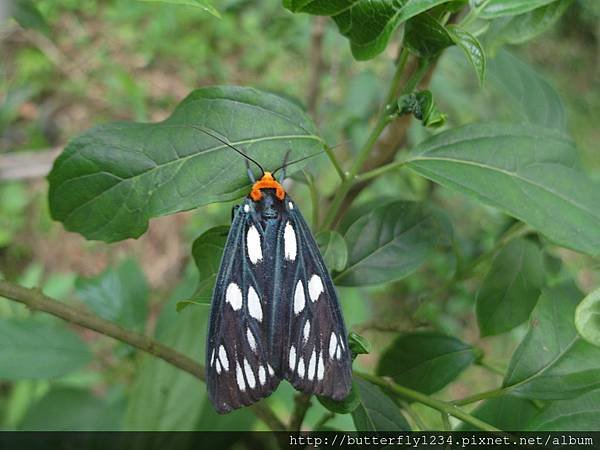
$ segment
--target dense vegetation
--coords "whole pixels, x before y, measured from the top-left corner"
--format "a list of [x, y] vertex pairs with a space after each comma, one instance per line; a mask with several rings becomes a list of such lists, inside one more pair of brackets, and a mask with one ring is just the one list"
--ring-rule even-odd
[[[162, 2], [42, 0], [20, 0], [2, 26], [0, 130], [0, 308], [0, 429], [153, 430], [335, 429], [342, 430], [597, 430], [600, 426], [600, 328], [597, 322], [600, 242], [599, 160], [596, 150], [600, 109], [598, 82], [598, 6], [593, 2], [565, 0], [526, 0], [282, 1], [166, 1]], [[215, 151], [200, 127], [206, 127], [240, 145], [267, 168], [280, 166], [288, 148], [294, 160], [326, 150], [291, 167], [288, 189], [312, 226], [337, 287], [356, 356], [354, 390], [341, 404], [299, 395], [286, 383], [259, 405], [219, 417], [206, 399], [202, 368], [208, 307], [232, 205], [249, 191], [244, 161], [226, 148]], [[47, 163], [59, 153], [46, 180]]]

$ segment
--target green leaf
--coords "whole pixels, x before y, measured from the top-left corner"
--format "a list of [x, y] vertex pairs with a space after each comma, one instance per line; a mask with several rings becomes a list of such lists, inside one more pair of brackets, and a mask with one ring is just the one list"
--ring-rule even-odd
[[400, 201], [378, 207], [356, 221], [348, 228], [345, 237], [349, 251], [348, 266], [335, 277], [336, 284], [347, 286], [377, 284], [400, 279], [412, 273], [428, 260], [441, 239], [442, 228], [436, 216], [417, 203]]
[[426, 13], [415, 16], [406, 22], [403, 42], [407, 49], [421, 58], [426, 59], [433, 58], [446, 48], [453, 45], [454, 41], [448, 30], [437, 19]]
[[79, 278], [76, 283], [76, 292], [81, 299], [94, 313], [107, 320], [119, 323], [127, 328], [143, 328], [147, 314], [147, 305], [149, 288], [145, 277], [137, 263], [130, 259], [124, 261], [116, 267], [110, 267], [95, 278]]
[[48, 35], [50, 31], [49, 25], [46, 19], [40, 11], [33, 0], [16, 0], [12, 14], [14, 19], [24, 28], [29, 29], [34, 29]]
[[600, 289], [596, 289], [584, 298], [582, 302], [578, 306], [575, 312], [575, 324], [578, 332], [586, 341], [600, 348]]
[[354, 357], [360, 354], [368, 354], [372, 351], [372, 346], [370, 342], [364, 337], [355, 332], [350, 332], [348, 335], [348, 344], [353, 356]]
[[86, 365], [91, 360], [91, 355], [87, 347], [76, 334], [69, 330], [63, 323], [58, 324], [45, 322], [34, 319], [0, 319], [0, 379], [9, 380], [15, 380], [23, 378], [34, 379], [41, 379], [58, 377], [74, 371]]
[[357, 390], [360, 399], [360, 403], [352, 413], [352, 417], [357, 431], [366, 431], [370, 432], [383, 431], [410, 431], [410, 426], [400, 411], [399, 407], [378, 387], [368, 381], [358, 378], [354, 378], [354, 386]]
[[597, 431], [600, 427], [600, 390], [596, 390], [573, 399], [553, 402], [534, 418], [527, 426], [527, 431], [555, 431], [559, 430], [580, 431]]
[[477, 38], [470, 33], [456, 26], [449, 26], [448, 29], [449, 36], [456, 45], [461, 48], [471, 63], [477, 74], [480, 84], [483, 85], [486, 74], [486, 66], [487, 64], [485, 51]]
[[[508, 395], [504, 395], [499, 397], [487, 399], [478, 406], [471, 414], [477, 418], [501, 430], [523, 430], [540, 411], [531, 400], [516, 397]], [[480, 429], [468, 424], [464, 423], [455, 431], [480, 431]]]
[[521, 14], [552, 3], [557, 0], [490, 0], [480, 14], [479, 17], [486, 19], [490, 19], [505, 16], [509, 16]]
[[341, 13], [350, 8], [361, 0], [283, 0], [284, 7], [295, 13], [301, 12], [315, 15], [328, 16], [333, 16]]
[[526, 13], [511, 17], [507, 17], [493, 21], [485, 36], [489, 46], [493, 49], [504, 44], [521, 44], [534, 38], [543, 33], [554, 26], [573, 2], [573, 0], [558, 0], [545, 6], [533, 10]]
[[37, 402], [31, 406], [20, 425], [18, 430], [29, 431], [114, 431], [121, 429], [122, 423], [122, 404], [118, 401], [113, 401], [95, 396], [90, 392], [84, 389], [68, 387], [55, 387]]
[[577, 304], [582, 295], [574, 285], [563, 284], [544, 291], [531, 315], [529, 329], [526, 335], [512, 356], [503, 384], [510, 393], [521, 397], [543, 399], [568, 399], [600, 387], [600, 349], [588, 343], [579, 336], [573, 322], [573, 318]]
[[[280, 97], [250, 88], [223, 86], [199, 89], [190, 94], [165, 121], [153, 124], [124, 122], [111, 123], [94, 128], [72, 141], [57, 159], [49, 176], [49, 204], [52, 217], [62, 222], [68, 230], [79, 232], [87, 238], [112, 242], [131, 237], [137, 237], [145, 232], [150, 218], [187, 210], [213, 202], [231, 200], [248, 192], [248, 178], [244, 159], [228, 147], [205, 133], [207, 129], [224, 137], [256, 159], [267, 169], [280, 167], [288, 148], [294, 152], [290, 159], [297, 159], [320, 151], [322, 143], [312, 122], [298, 106]], [[302, 164], [294, 164], [294, 170], [301, 168]]]
[[394, 31], [405, 21], [439, 5], [449, 2], [449, 0], [404, 0], [400, 1], [378, 0], [360, 0], [351, 8], [333, 17], [339, 29], [340, 33], [349, 39], [353, 56], [358, 60], [366, 60], [375, 57], [385, 49]]
[[353, 412], [361, 403], [361, 399], [358, 393], [358, 389], [356, 385], [357, 381], [353, 380], [352, 386], [350, 391], [347, 397], [340, 401], [336, 401], [326, 397], [318, 396], [317, 397], [320, 403], [326, 408], [330, 411], [339, 414], [349, 414]]
[[192, 255], [199, 274], [199, 282], [195, 292], [191, 299], [187, 300], [189, 302], [204, 304], [209, 304], [211, 300], [213, 290], [219, 269], [229, 230], [229, 226], [218, 226], [210, 229], [205, 232], [194, 241], [192, 248]]
[[441, 126], [445, 123], [446, 115], [442, 113], [440, 113], [433, 99], [432, 93], [428, 90], [419, 91], [404, 95], [399, 98], [397, 104], [400, 115], [407, 114], [413, 114], [415, 118], [422, 121], [424, 126], [435, 127]]
[[416, 149], [417, 154], [407, 160], [407, 166], [423, 176], [445, 186], [474, 197], [487, 204], [498, 208], [530, 225], [556, 243], [563, 246], [592, 255], [600, 255], [600, 198], [597, 194], [598, 186], [578, 170], [573, 168], [576, 156], [572, 141], [559, 132], [530, 126], [502, 124], [475, 124], [456, 128], [439, 134], [418, 145]]
[[179, 5], [191, 6], [200, 8], [214, 16], [218, 18], [222, 18], [221, 17], [218, 10], [213, 7], [210, 1], [206, 0], [139, 0], [137, 1], [150, 2], [158, 2]]
[[493, 83], [500, 92], [503, 100], [511, 106], [512, 120], [516, 123], [530, 123], [557, 130], [566, 130], [566, 117], [563, 102], [555, 89], [530, 66], [507, 51], [502, 50], [497, 53], [494, 59], [488, 61], [487, 79]]
[[473, 347], [453, 337], [435, 332], [420, 332], [398, 336], [384, 352], [380, 358], [377, 370], [378, 375], [391, 377], [399, 384], [424, 393], [430, 394], [438, 391], [451, 382], [478, 358], [478, 353]]
[[326, 265], [330, 271], [341, 271], [346, 267], [348, 256], [348, 251], [346, 243], [343, 237], [336, 231], [325, 230], [316, 234], [316, 240]]
[[544, 280], [544, 270], [542, 254], [538, 246], [531, 242], [524, 239], [514, 239], [496, 255], [477, 295], [476, 306], [476, 312], [479, 328], [482, 336], [487, 336], [499, 334], [509, 330], [526, 321], [538, 300]]
[[[141, 358], [130, 394], [125, 417], [126, 429], [141, 431], [192, 431], [198, 422], [205, 397], [205, 388], [197, 378], [153, 356], [144, 354]], [[196, 360], [201, 361], [204, 355], [204, 332], [207, 322], [208, 308], [191, 308], [183, 314], [178, 314], [175, 309], [175, 305], [178, 300], [191, 295], [197, 282], [197, 276], [194, 270], [188, 270], [184, 283], [177, 288], [170, 299], [163, 307], [157, 323], [155, 337], [162, 343], [170, 346]]]

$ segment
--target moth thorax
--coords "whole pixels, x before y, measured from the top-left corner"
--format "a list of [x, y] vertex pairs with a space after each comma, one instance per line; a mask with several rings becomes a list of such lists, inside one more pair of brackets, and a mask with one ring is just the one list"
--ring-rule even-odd
[[256, 202], [260, 201], [263, 197], [262, 189], [274, 189], [276, 196], [279, 200], [283, 200], [285, 196], [285, 192], [283, 188], [280, 183], [275, 180], [270, 172], [265, 172], [261, 178], [261, 179], [255, 182], [250, 193], [250, 197]]

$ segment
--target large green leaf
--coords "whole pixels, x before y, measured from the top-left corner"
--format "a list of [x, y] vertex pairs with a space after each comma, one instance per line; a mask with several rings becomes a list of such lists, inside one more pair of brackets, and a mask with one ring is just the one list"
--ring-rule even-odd
[[90, 361], [91, 355], [87, 347], [78, 336], [67, 328], [64, 323], [44, 322], [34, 319], [0, 319], [0, 379], [13, 380], [24, 378], [35, 379], [54, 378], [79, 369]]
[[490, 19], [510, 15], [508, 16], [521, 14], [552, 3], [558, 0], [490, 0], [480, 14], [480, 17]]
[[339, 14], [350, 8], [361, 0], [283, 0], [283, 6], [295, 13], [301, 12], [315, 15], [332, 16]]
[[454, 380], [459, 374], [476, 360], [478, 354], [473, 347], [453, 337], [434, 332], [420, 332], [398, 336], [381, 356], [377, 369], [379, 375], [392, 377], [399, 384], [429, 394], [436, 392]]
[[453, 129], [439, 134], [418, 145], [415, 154], [407, 160], [407, 166], [425, 177], [496, 207], [525, 222], [560, 245], [593, 255], [600, 255], [600, 198], [597, 194], [599, 186], [574, 167], [576, 156], [572, 141], [559, 132], [530, 126], [502, 124], [474, 124]]
[[507, 51], [503, 50], [498, 52], [494, 58], [488, 61], [487, 77], [500, 92], [504, 103], [506, 103], [511, 107], [512, 119], [515, 123], [530, 123], [557, 130], [566, 130], [566, 117], [563, 102], [555, 89], [530, 66]]
[[580, 335], [588, 342], [600, 348], [600, 289], [597, 289], [586, 296], [582, 302], [578, 306], [575, 313], [575, 325]]
[[531, 316], [529, 329], [526, 335], [512, 356], [503, 384], [512, 394], [522, 397], [544, 399], [568, 399], [600, 387], [600, 349], [588, 343], [579, 336], [573, 322], [575, 309], [582, 296], [578, 289], [569, 283], [544, 290]]
[[366, 431], [370, 432], [385, 431], [410, 431], [410, 426], [400, 411], [399, 407], [386, 395], [382, 392], [380, 388], [365, 380], [355, 377], [354, 384], [360, 399], [359, 405], [353, 410], [352, 415], [357, 431]]
[[199, 89], [190, 94], [164, 122], [154, 123], [117, 122], [95, 127], [72, 141], [57, 159], [49, 176], [49, 204], [52, 217], [62, 222], [68, 230], [79, 232], [87, 238], [111, 242], [144, 234], [150, 218], [190, 209], [213, 202], [235, 199], [247, 191], [248, 179], [244, 159], [227, 146], [204, 132], [208, 130], [229, 140], [232, 144], [241, 148], [265, 167], [272, 170], [280, 166], [288, 149], [293, 152], [291, 160], [319, 152], [322, 144], [314, 125], [303, 111], [293, 103], [280, 97], [250, 88], [224, 86]]
[[435, 214], [425, 210], [419, 203], [398, 201], [378, 207], [352, 224], [344, 235], [348, 246], [348, 266], [335, 277], [336, 284], [348, 286], [383, 283], [405, 277], [421, 266], [430, 256], [444, 235], [443, 230]]
[[573, 2], [573, 0], [557, 0], [549, 4], [530, 11], [526, 13], [515, 16], [501, 18], [493, 21], [485, 36], [488, 43], [492, 48], [505, 44], [520, 44], [532, 39], [553, 27]]
[[480, 83], [482, 85], [485, 79], [487, 62], [485, 51], [477, 38], [467, 31], [455, 26], [449, 26], [447, 30], [453, 42], [460, 48], [461, 48], [475, 70]]
[[532, 431], [598, 431], [600, 428], [600, 390], [596, 390], [573, 399], [553, 402], [535, 417], [528, 425], [527, 430]]
[[350, 40], [353, 56], [359, 60], [365, 60], [373, 58], [385, 49], [394, 31], [405, 21], [441, 4], [449, 2], [449, 0], [403, 0], [399, 1], [379, 0], [361, 0], [352, 7], [333, 17], [341, 33]]
[[106, 319], [120, 324], [127, 328], [142, 328], [147, 315], [148, 285], [144, 275], [137, 263], [133, 260], [125, 260], [116, 267], [110, 267], [101, 274], [93, 278], [79, 278], [76, 283], [77, 294], [89, 307], [94, 313]]
[[[151, 355], [142, 355], [127, 407], [125, 419], [126, 428], [131, 430], [162, 431], [178, 431], [193, 430], [197, 423], [202, 409], [206, 391], [204, 385], [191, 375]], [[191, 266], [184, 283], [176, 289], [172, 297], [163, 307], [156, 326], [156, 338], [161, 342], [172, 347], [200, 362], [204, 354], [205, 327], [209, 308], [190, 308], [179, 314], [175, 309], [176, 302], [191, 295], [197, 282], [197, 275]]]
[[[487, 399], [476, 408], [471, 414], [477, 418], [501, 430], [512, 430], [510, 431], [524, 430], [532, 420], [540, 411], [531, 400], [516, 397], [508, 395], [504, 395], [499, 397]], [[457, 431], [480, 431], [480, 429], [468, 424], [464, 423], [458, 427]]]
[[511, 242], [495, 257], [489, 270], [477, 295], [476, 312], [478, 323], [482, 336], [495, 335], [509, 330], [527, 320], [539, 297], [544, 279], [544, 271], [542, 254], [538, 246], [531, 242], [524, 239], [516, 239]]
[[95, 396], [90, 392], [84, 389], [68, 387], [54, 387], [45, 396], [31, 406], [19, 427], [20, 430], [33, 431], [115, 431], [121, 429], [123, 412], [121, 402]]

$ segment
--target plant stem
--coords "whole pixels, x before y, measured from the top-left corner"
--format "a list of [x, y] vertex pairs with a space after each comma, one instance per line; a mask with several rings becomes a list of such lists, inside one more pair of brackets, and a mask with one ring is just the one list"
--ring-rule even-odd
[[[84, 310], [67, 305], [45, 295], [38, 289], [29, 289], [4, 281], [0, 279], [0, 296], [23, 304], [33, 311], [41, 311], [75, 324], [121, 341], [163, 360], [173, 366], [190, 374], [200, 380], [205, 381], [205, 371], [204, 367], [185, 355], [145, 335], [124, 328], [114, 323], [101, 318]], [[256, 403], [249, 408], [273, 431], [281, 431], [287, 428], [266, 404]]]
[[444, 412], [440, 412], [443, 426], [444, 431], [451, 431], [452, 429], [449, 419], [449, 415], [448, 414]]
[[410, 403], [405, 401], [399, 400], [400, 405], [404, 409], [407, 414], [413, 421], [418, 429], [417, 431], [424, 431], [428, 428], [426, 426], [417, 413], [412, 407]]
[[505, 375], [505, 370], [493, 363], [488, 360], [484, 359], [482, 359], [475, 363], [483, 368], [487, 369], [489, 371], [498, 375], [503, 376]]
[[335, 413], [334, 413], [330, 411], [323, 414], [323, 415], [317, 422], [314, 426], [314, 430], [316, 431], [320, 428], [324, 426], [327, 422], [335, 417]]
[[347, 176], [340, 164], [332, 149], [329, 145], [325, 144], [324, 147], [326, 153], [342, 182], [346, 180]]
[[504, 394], [509, 390], [506, 388], [499, 388], [487, 391], [486, 391], [466, 397], [465, 398], [453, 401], [452, 404], [458, 406], [462, 406], [466, 405], [482, 400], [499, 396]]
[[362, 182], [367, 181], [373, 178], [394, 170], [399, 168], [405, 165], [406, 161], [402, 160], [400, 161], [395, 161], [391, 163], [384, 165], [370, 171], [358, 175], [356, 179], [358, 182]]
[[448, 414], [459, 419], [484, 431], [496, 432], [501, 431], [495, 427], [467, 413], [459, 408], [454, 404], [436, 399], [422, 393], [383, 379], [373, 375], [355, 371], [356, 375], [371, 382], [400, 397], [405, 399], [418, 402], [444, 413]]
[[311, 395], [303, 393], [298, 393], [295, 398], [295, 407], [291, 417], [290, 422], [289, 431], [300, 431], [302, 426], [303, 421], [307, 411], [311, 405]]

